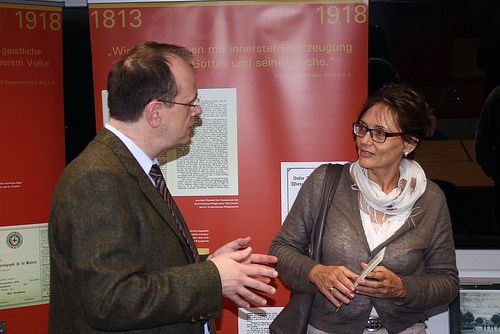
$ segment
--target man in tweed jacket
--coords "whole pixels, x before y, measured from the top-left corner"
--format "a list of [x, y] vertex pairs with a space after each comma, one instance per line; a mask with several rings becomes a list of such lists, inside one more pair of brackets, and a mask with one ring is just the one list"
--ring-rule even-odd
[[[232, 241], [204, 259], [189, 251], [188, 245], [192, 240], [181, 214], [175, 206], [177, 222], [148, 174], [160, 153], [189, 141], [195, 116], [201, 115], [201, 108], [197, 103], [197, 89], [189, 51], [179, 46], [146, 42], [132, 49], [125, 58], [115, 64], [108, 76], [110, 121], [80, 155], [65, 169], [55, 189], [49, 222], [49, 237], [51, 261], [51, 280], [49, 333], [156, 333], [199, 334], [213, 331], [209, 320], [221, 314], [222, 297], [227, 297], [243, 308], [251, 303], [261, 306], [267, 301], [253, 291], [273, 294], [275, 290], [269, 283], [278, 273], [268, 265], [278, 261], [271, 255], [252, 254], [248, 237]], [[184, 227], [188, 235], [183, 236], [177, 223]]]

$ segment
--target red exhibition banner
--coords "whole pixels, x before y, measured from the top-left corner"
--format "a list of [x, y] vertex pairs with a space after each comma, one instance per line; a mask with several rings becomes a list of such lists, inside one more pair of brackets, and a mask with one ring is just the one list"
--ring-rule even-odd
[[[97, 128], [101, 128], [106, 121], [106, 78], [111, 65], [136, 44], [148, 40], [182, 45], [191, 49], [196, 56], [195, 66], [203, 113], [189, 148], [180, 148], [165, 158], [167, 179], [170, 188], [188, 223], [200, 250], [210, 252], [236, 237], [251, 236], [254, 251], [267, 253], [271, 241], [281, 226], [281, 202], [280, 167], [283, 162], [347, 161], [356, 159], [351, 126], [367, 93], [368, 25], [368, 0], [346, 1], [186, 1], [145, 3], [89, 3]], [[248, 328], [238, 327], [237, 310], [234, 304], [226, 301], [222, 318], [216, 323], [220, 333], [254, 333]], [[289, 292], [280, 281], [276, 281], [278, 292], [269, 306], [282, 306], [287, 302]]]
[[50, 6], [42, 6], [0, 3], [0, 99], [1, 103], [0, 122], [2, 129], [0, 144], [0, 326], [8, 334], [46, 333], [49, 296], [49, 259], [47, 233], [47, 223], [52, 192], [58, 177], [65, 165], [63, 90], [62, 57], [62, 8], [57, 4]]

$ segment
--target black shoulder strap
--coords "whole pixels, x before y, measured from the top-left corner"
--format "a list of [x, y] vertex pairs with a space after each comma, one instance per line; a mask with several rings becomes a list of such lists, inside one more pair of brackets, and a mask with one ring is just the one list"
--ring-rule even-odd
[[320, 203], [316, 220], [312, 229], [309, 250], [311, 258], [319, 262], [321, 257], [321, 242], [323, 237], [324, 227], [327, 215], [328, 209], [332, 201], [336, 191], [342, 170], [344, 166], [337, 164], [335, 165], [328, 163], [320, 198]]

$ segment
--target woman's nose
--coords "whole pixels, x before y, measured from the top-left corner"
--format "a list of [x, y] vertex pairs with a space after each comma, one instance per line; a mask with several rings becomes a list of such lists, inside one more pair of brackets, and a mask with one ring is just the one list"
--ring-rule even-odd
[[365, 144], [368, 143], [372, 143], [372, 140], [370, 131], [365, 131], [367, 132], [363, 135], [365, 136], [359, 137], [360, 138], [360, 142], [365, 143]]

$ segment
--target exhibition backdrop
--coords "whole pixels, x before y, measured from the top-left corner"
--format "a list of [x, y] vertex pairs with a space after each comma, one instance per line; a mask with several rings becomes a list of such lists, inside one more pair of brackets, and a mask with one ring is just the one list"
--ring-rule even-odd
[[0, 332], [9, 334], [46, 333], [49, 295], [49, 266], [47, 236], [47, 222], [50, 205], [50, 199], [55, 183], [65, 164], [62, 65], [62, 10], [58, 4], [39, 6], [0, 3], [0, 99], [1, 103], [0, 122], [2, 129], [0, 138]]
[[[254, 251], [267, 253], [268, 248], [282, 221], [280, 167], [282, 162], [349, 161], [355, 158], [351, 126], [367, 93], [368, 0], [353, 1], [184, 1], [151, 3], [141, 2], [118, 3], [107, 1], [89, 3], [97, 130], [107, 121], [106, 78], [110, 67], [134, 45], [147, 40], [177, 44], [189, 47], [197, 56], [194, 64], [203, 111], [190, 144], [162, 157], [168, 184], [190, 227], [200, 251], [211, 252], [230, 240], [243, 236], [252, 236]], [[248, 323], [238, 326], [238, 311], [232, 303], [226, 301], [222, 318], [216, 323], [221, 334], [263, 333], [258, 323], [267, 316], [247, 317]], [[269, 306], [282, 307], [288, 299], [288, 290], [277, 280], [278, 292]]]

